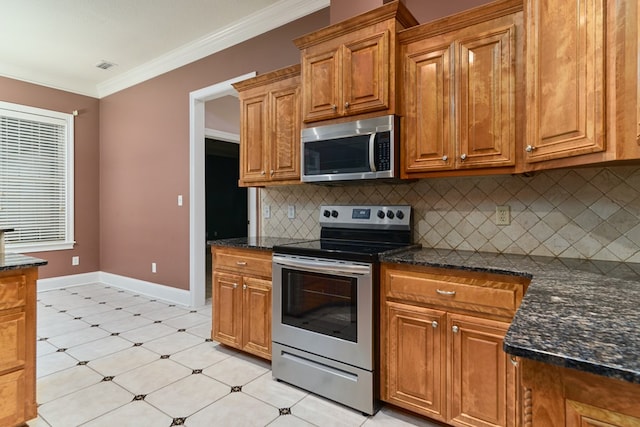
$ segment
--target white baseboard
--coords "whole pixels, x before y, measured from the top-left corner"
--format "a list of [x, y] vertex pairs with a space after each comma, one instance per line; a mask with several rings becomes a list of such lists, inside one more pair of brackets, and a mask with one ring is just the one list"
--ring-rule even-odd
[[172, 303], [189, 306], [191, 299], [189, 291], [175, 288], [160, 284], [100, 271], [87, 273], [43, 279], [38, 279], [37, 286], [37, 292], [83, 285], [94, 283], [100, 283], [135, 293]]

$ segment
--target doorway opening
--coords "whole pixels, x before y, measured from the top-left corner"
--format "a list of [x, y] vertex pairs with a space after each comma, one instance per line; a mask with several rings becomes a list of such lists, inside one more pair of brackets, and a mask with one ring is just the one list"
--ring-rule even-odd
[[[191, 306], [200, 306], [205, 304], [207, 283], [206, 278], [206, 214], [205, 165], [206, 161], [205, 150], [205, 102], [224, 97], [229, 95], [238, 96], [232, 84], [255, 76], [255, 71], [190, 93], [190, 164], [189, 231], [190, 236], [189, 251], [189, 282], [190, 302]], [[255, 236], [257, 232], [258, 191], [250, 189], [247, 196], [249, 225], [248, 226], [248, 236]], [[214, 129], [206, 129], [207, 136], [213, 133], [226, 134], [224, 131], [218, 132]], [[238, 140], [237, 135], [232, 139]]]

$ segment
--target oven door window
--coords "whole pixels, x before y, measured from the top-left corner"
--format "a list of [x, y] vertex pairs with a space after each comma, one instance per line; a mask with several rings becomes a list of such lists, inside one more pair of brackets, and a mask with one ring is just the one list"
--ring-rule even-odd
[[357, 278], [294, 270], [284, 268], [282, 276], [282, 323], [291, 326], [357, 343]]

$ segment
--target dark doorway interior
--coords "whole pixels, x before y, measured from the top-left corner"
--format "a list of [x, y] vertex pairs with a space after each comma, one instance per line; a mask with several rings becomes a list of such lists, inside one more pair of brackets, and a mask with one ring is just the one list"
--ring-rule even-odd
[[[239, 170], [239, 144], [205, 138], [206, 157], [205, 166], [205, 178], [206, 204], [205, 208], [207, 241], [234, 237], [246, 237], [248, 233], [248, 227], [247, 188], [238, 188]], [[205, 295], [207, 299], [211, 298], [212, 268], [211, 248], [207, 247], [206, 252], [206, 277], [207, 283]]]
[[246, 237], [248, 225], [247, 216], [247, 189], [238, 187], [239, 171], [239, 145], [237, 144], [207, 138], [205, 142], [206, 152], [205, 178], [206, 198], [206, 226], [207, 240], [212, 240], [235, 237]]

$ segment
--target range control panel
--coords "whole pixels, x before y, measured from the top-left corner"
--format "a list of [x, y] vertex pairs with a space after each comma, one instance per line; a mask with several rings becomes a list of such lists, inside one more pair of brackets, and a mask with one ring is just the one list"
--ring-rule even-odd
[[320, 209], [320, 214], [319, 221], [321, 226], [326, 227], [386, 229], [410, 229], [411, 221], [411, 206], [407, 205], [371, 205], [363, 206], [341, 205], [323, 205]]

